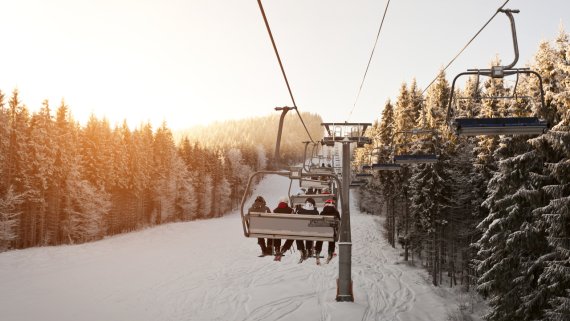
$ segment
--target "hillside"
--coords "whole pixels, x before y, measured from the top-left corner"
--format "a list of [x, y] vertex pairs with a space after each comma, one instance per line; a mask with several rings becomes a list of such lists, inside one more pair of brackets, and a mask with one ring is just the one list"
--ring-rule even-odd
[[[253, 147], [262, 146], [271, 158], [274, 152], [279, 122], [280, 113], [276, 112], [268, 116], [218, 122], [205, 126], [200, 126], [194, 127], [174, 133], [176, 142], [187, 136], [192, 142], [198, 141], [202, 146], [225, 149], [233, 147], [244, 146], [251, 146]], [[283, 128], [283, 132], [281, 144], [281, 155], [282, 159], [298, 161], [302, 157], [304, 149], [303, 141], [308, 141], [309, 138], [296, 112], [291, 110], [286, 116]], [[319, 115], [308, 113], [301, 113], [303, 119], [314, 141], [317, 141], [323, 138], [322, 120]]]

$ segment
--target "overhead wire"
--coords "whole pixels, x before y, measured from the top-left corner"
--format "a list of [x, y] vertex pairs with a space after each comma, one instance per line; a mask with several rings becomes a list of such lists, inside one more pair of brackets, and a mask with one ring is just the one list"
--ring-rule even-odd
[[[443, 70], [444, 72], [464, 51], [474, 40], [487, 26], [497, 15], [504, 7], [510, 0], [506, 0], [501, 7], [499, 7], [495, 13], [493, 15], [479, 30], [467, 43], [453, 58], [445, 67]], [[423, 95], [428, 89], [439, 77], [439, 72], [438, 74], [429, 84], [422, 92], [420, 96], [424, 96]]]
[[371, 53], [366, 69], [357, 94], [355, 101], [352, 108], [349, 113], [347, 121], [348, 120], [349, 120], [355, 108], [362, 90], [372, 59], [375, 51], [384, 22], [388, 9], [390, 2], [390, 0], [388, 0], [386, 4], [382, 18], [376, 38]]
[[277, 47], [265, 13], [261, 0], [257, 0], [259, 7], [265, 23], [266, 28], [268, 32], [278, 61], [286, 84], [288, 89], [288, 91], [292, 100], [293, 106], [303, 126], [306, 131], [309, 138], [311, 142], [315, 143], [299, 111], [297, 106], [287, 77]]

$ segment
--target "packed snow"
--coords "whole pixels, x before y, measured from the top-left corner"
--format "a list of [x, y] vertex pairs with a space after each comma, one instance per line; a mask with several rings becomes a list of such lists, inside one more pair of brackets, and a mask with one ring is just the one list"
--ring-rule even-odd
[[[260, 251], [255, 239], [244, 238], [239, 212], [215, 219], [163, 225], [86, 244], [66, 246], [35, 248], [0, 253], [0, 319], [9, 321], [56, 320], [60, 321], [95, 320], [150, 320], [327, 320], [446, 320], [449, 312], [457, 308], [457, 300], [446, 292], [429, 284], [424, 270], [404, 264], [398, 250], [391, 248], [381, 235], [381, 218], [361, 213], [352, 205], [351, 210], [352, 242], [352, 271], [354, 302], [336, 302], [336, 280], [338, 276], [338, 257], [334, 258], [329, 264], [316, 265], [314, 257], [298, 265], [299, 252], [288, 252], [281, 262], [276, 262], [270, 257], [257, 257]], [[252, 197], [262, 194], [268, 201], [269, 207], [274, 208], [279, 198], [287, 194], [288, 178], [268, 177], [259, 184]]]

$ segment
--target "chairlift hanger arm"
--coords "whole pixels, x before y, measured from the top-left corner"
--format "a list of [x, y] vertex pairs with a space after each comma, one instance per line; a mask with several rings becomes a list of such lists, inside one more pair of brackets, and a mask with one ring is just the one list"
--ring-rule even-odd
[[512, 63], [506, 66], [502, 67], [504, 69], [510, 69], [515, 66], [518, 61], [519, 57], [518, 43], [517, 38], [515, 24], [513, 13], [519, 13], [520, 11], [521, 10], [505, 9], [500, 8], [498, 11], [506, 14], [510, 21], [512, 35], [514, 51], [515, 55], [514, 59]]

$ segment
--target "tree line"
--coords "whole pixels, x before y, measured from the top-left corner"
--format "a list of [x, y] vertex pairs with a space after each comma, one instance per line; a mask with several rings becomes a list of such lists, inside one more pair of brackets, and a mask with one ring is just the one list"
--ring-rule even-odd
[[[522, 77], [517, 85], [518, 99], [484, 99], [512, 94], [514, 85], [503, 79], [488, 79], [480, 83], [473, 77], [453, 94], [457, 97], [471, 97], [475, 99], [457, 100], [456, 114], [478, 117], [537, 116], [548, 121], [551, 127], [548, 132], [538, 136], [493, 136], [459, 137], [451, 132], [446, 122], [450, 85], [443, 70], [424, 96], [414, 81], [402, 84], [397, 100], [385, 104], [380, 122], [376, 122], [368, 135], [373, 138], [374, 143], [356, 152], [354, 165], [358, 167], [373, 162], [388, 163], [394, 154], [437, 153], [440, 159], [434, 164], [405, 165], [400, 171], [376, 171], [368, 184], [360, 190], [360, 206], [368, 212], [386, 215], [383, 232], [393, 247], [401, 246], [404, 259], [418, 262], [428, 270], [434, 285], [462, 286], [467, 290], [474, 289], [488, 299], [490, 309], [484, 318], [488, 320], [570, 320], [570, 45], [567, 33], [562, 30], [554, 42], [542, 42], [529, 67], [543, 77], [546, 100], [544, 109], [540, 104], [539, 86], [536, 78]], [[438, 134], [400, 133], [414, 128], [432, 129]], [[490, 64], [501, 65], [497, 57]]]
[[[267, 116], [236, 120], [229, 120], [218, 122], [205, 126], [197, 126], [175, 133], [175, 136], [188, 137], [193, 140], [199, 141], [205, 146], [212, 148], [218, 148], [222, 146], [260, 146], [267, 151], [274, 151], [281, 112], [274, 112]], [[284, 120], [280, 151], [280, 157], [283, 164], [295, 164], [303, 161], [304, 146], [301, 142], [309, 140], [307, 132], [295, 111], [290, 111], [286, 115]], [[323, 138], [322, 118], [318, 115], [302, 111], [301, 116], [314, 141], [319, 141]], [[267, 154], [268, 163], [272, 164], [274, 156], [271, 152]]]
[[[183, 136], [176, 141], [166, 123], [154, 130], [148, 122], [131, 131], [125, 123], [111, 126], [107, 120], [92, 116], [83, 127], [74, 118], [63, 100], [54, 112], [46, 100], [37, 112], [31, 113], [20, 99], [18, 90], [14, 90], [9, 97], [0, 91], [0, 251], [38, 246], [80, 243], [163, 223], [217, 217], [226, 213], [238, 205], [249, 176], [253, 171], [266, 168], [268, 162], [267, 147], [255, 143], [259, 137], [269, 136], [267, 132], [260, 133], [255, 126], [240, 126], [239, 135], [229, 136], [215, 144]], [[315, 120], [320, 127], [320, 118]], [[257, 123], [247, 119], [246, 123]], [[277, 122], [265, 126], [276, 126]], [[301, 156], [291, 154], [290, 158]]]

